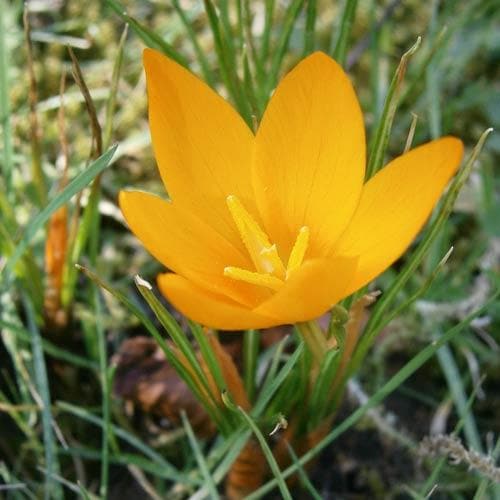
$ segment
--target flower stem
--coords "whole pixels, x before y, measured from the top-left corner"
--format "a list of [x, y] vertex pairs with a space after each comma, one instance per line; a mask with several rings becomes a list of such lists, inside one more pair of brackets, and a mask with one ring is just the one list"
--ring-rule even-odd
[[319, 368], [328, 349], [326, 338], [321, 329], [316, 322], [312, 321], [302, 322], [296, 324], [297, 330], [301, 337], [313, 356], [315, 366]]

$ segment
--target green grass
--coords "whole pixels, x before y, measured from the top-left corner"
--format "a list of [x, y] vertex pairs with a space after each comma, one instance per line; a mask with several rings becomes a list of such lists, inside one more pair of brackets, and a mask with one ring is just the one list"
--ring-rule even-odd
[[[29, 67], [23, 27], [23, 2], [0, 0], [0, 493], [9, 499], [78, 497], [109, 498], [127, 489], [131, 495], [158, 498], [216, 498], [224, 496], [224, 480], [249, 438], [260, 444], [269, 467], [268, 478], [247, 498], [311, 496], [350, 496], [348, 481], [327, 482], [330, 475], [340, 479], [344, 459], [353, 465], [353, 476], [365, 498], [382, 498], [402, 491], [423, 499], [436, 484], [440, 498], [500, 498], [500, 487], [463, 464], [453, 464], [444, 456], [419, 458], [418, 443], [435, 426], [445, 433], [456, 432], [465, 446], [498, 459], [500, 427], [500, 313], [499, 286], [500, 130], [498, 0], [377, 2], [373, 0], [211, 1], [199, 2], [69, 1], [56, 11], [48, 1], [29, 12], [38, 100], [36, 111], [41, 135], [34, 140], [29, 117]], [[130, 234], [117, 207], [117, 192], [128, 186], [163, 193], [149, 141], [141, 52], [145, 46], [155, 47], [187, 67], [228, 99], [254, 130], [280, 77], [304, 56], [318, 49], [330, 53], [347, 69], [361, 101], [367, 130], [368, 178], [406, 148], [449, 133], [463, 139], [467, 157], [435, 213], [407, 254], [375, 282], [384, 293], [369, 312], [361, 340], [345, 373], [365, 392], [364, 404], [352, 402], [344, 383], [328, 401], [325, 397], [339, 364], [334, 350], [324, 357], [314, 386], [309, 378], [316, 361], [295, 331], [266, 348], [259, 344], [271, 333], [251, 331], [231, 337], [241, 339], [241, 376], [252, 408], [235, 407], [233, 393], [221, 399], [211, 389], [227, 394], [223, 371], [202, 327], [179, 318], [145, 283], [133, 279], [138, 274], [152, 284], [161, 268]], [[116, 356], [125, 339], [139, 335], [150, 336], [200, 404], [189, 398], [176, 420], [124, 402], [114, 389], [124, 375]], [[61, 206], [68, 206], [69, 248], [65, 264], [62, 306], [70, 319], [62, 326], [46, 321], [47, 281], [44, 261], [47, 223]], [[282, 417], [305, 433], [333, 411], [336, 416], [313, 448], [301, 450], [293, 442], [283, 464], [273, 454], [284, 432], [268, 437]], [[215, 436], [198, 425], [201, 407], [217, 428]], [[73, 80], [68, 43], [72, 46], [84, 83]], [[68, 145], [68, 183], [62, 187], [61, 153]], [[61, 73], [66, 75], [65, 97], [58, 96]], [[404, 468], [383, 458], [401, 455]], [[63, 105], [66, 125], [61, 132], [58, 114]], [[326, 474], [320, 454], [329, 462]]]

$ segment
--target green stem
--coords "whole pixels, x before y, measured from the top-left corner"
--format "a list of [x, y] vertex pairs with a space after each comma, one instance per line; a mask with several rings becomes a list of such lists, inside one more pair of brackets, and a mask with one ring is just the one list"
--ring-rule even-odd
[[296, 324], [297, 330], [301, 337], [313, 356], [316, 367], [320, 366], [325, 355], [328, 350], [328, 347], [325, 336], [315, 321], [311, 321], [298, 323]]

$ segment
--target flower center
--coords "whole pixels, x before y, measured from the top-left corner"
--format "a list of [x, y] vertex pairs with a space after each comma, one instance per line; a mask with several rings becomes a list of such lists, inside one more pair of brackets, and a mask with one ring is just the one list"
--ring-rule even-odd
[[278, 253], [276, 244], [271, 244], [268, 237], [255, 220], [245, 209], [238, 198], [234, 195], [229, 195], [226, 200], [227, 205], [246, 248], [257, 271], [252, 271], [236, 267], [229, 266], [224, 268], [224, 275], [233, 279], [243, 281], [255, 285], [263, 286], [277, 291], [294, 270], [302, 264], [309, 242], [309, 228], [305, 226], [301, 227], [289, 257], [286, 268]]

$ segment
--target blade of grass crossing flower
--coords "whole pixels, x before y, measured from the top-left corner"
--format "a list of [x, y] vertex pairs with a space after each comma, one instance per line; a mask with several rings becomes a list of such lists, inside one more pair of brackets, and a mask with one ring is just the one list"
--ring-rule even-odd
[[274, 476], [281, 494], [284, 499], [288, 500], [292, 500], [292, 497], [289, 491], [281, 471], [280, 470], [275, 458], [265, 438], [255, 422], [240, 406], [235, 408], [241, 415], [254, 434], [257, 439], [265, 457]]
[[357, 4], [357, 0], [345, 0], [345, 2], [338, 36], [333, 53], [333, 57], [340, 65], [344, 66], [346, 60], [347, 50], [349, 43], [349, 39], [356, 12]]
[[[437, 357], [451, 394], [458, 414], [464, 422], [464, 433], [468, 445], [477, 451], [482, 453], [482, 447], [477, 427], [473, 414], [467, 406], [467, 402], [466, 393], [461, 376], [453, 355], [451, 348], [447, 345], [443, 345], [443, 347], [437, 351]], [[440, 334], [436, 335], [439, 339]]]
[[198, 37], [184, 9], [180, 7], [179, 0], [172, 0], [172, 4], [176, 12], [179, 16], [186, 30], [187, 34], [193, 45], [194, 50], [204, 78], [210, 87], [215, 88], [215, 76], [209, 65], [208, 60], [199, 42]]
[[138, 319], [148, 331], [156, 341], [164, 353], [167, 360], [186, 383], [195, 396], [203, 403], [207, 411], [216, 423], [221, 423], [221, 414], [203, 395], [199, 388], [198, 382], [186, 368], [181, 363], [163, 337], [148, 317], [124, 294], [120, 292], [103, 280], [98, 277], [95, 273], [77, 264], [77, 268], [81, 270], [93, 281], [113, 295], [118, 300]]
[[256, 380], [257, 360], [258, 356], [260, 335], [257, 330], [246, 330], [243, 335], [243, 375], [244, 385], [249, 401], [252, 402], [254, 397], [255, 391]]
[[[353, 426], [372, 408], [379, 404], [403, 383], [424, 364], [436, 354], [437, 350], [457, 336], [464, 328], [468, 326], [473, 319], [480, 315], [500, 297], [500, 290], [493, 294], [481, 307], [469, 315], [438, 339], [430, 344], [422, 350], [408, 362], [379, 389], [373, 394], [365, 404], [361, 406], [348, 417], [334, 428], [318, 445], [302, 455], [296, 464], [290, 466], [282, 472], [282, 477], [286, 478], [296, 472], [299, 464], [302, 466], [317, 455], [326, 447], [336, 440], [342, 434]], [[273, 479], [247, 497], [246, 500], [257, 500], [277, 486], [277, 480]]]
[[121, 3], [116, 0], [106, 0], [106, 4], [125, 22], [129, 24], [131, 28], [142, 41], [149, 47], [158, 50], [174, 60], [186, 68], [189, 67], [189, 63], [188, 59], [176, 50], [160, 36], [146, 26], [127, 14], [126, 10]]
[[286, 53], [291, 35], [303, 6], [305, 0], [292, 0], [285, 13], [283, 25], [279, 34], [276, 46], [274, 53], [274, 57], [272, 57], [270, 69], [264, 86], [263, 87], [263, 98], [266, 102], [269, 98], [271, 93], [276, 86], [281, 67], [282, 62]]
[[[137, 287], [159, 320], [162, 325], [191, 365], [200, 381], [206, 381], [203, 373], [200, 367], [194, 351], [190, 343], [182, 330], [178, 324], [168, 311], [162, 305], [153, 292], [151, 285], [136, 275], [135, 281]], [[208, 384], [204, 388], [209, 391]]]
[[304, 40], [303, 57], [305, 57], [314, 51], [315, 47], [315, 26], [317, 14], [317, 0], [307, 0], [306, 16], [306, 20], [304, 32]]
[[181, 414], [182, 422], [197, 464], [204, 480], [204, 484], [208, 491], [211, 499], [215, 499], [216, 500], [220, 498], [215, 484], [206, 461], [204, 457], [199, 444], [195, 436], [192, 428], [184, 411], [182, 411]]
[[56, 195], [38, 215], [34, 217], [26, 227], [22, 238], [16, 248], [14, 253], [7, 261], [5, 266], [0, 272], [0, 277], [3, 272], [8, 278], [15, 265], [26, 250], [39, 229], [47, 222], [50, 217], [56, 210], [69, 201], [69, 199], [85, 187], [100, 173], [108, 166], [115, 151], [117, 146], [114, 146], [105, 153], [82, 172], [75, 177], [65, 188]]
[[421, 37], [419, 36], [416, 42], [408, 51], [404, 53], [397, 68], [390, 85], [388, 91], [381, 116], [375, 130], [374, 139], [370, 149], [369, 161], [367, 166], [366, 179], [370, 179], [382, 166], [387, 145], [392, 127], [393, 120], [400, 101], [399, 97], [404, 77], [410, 57], [417, 51], [421, 43]]
[[381, 324], [385, 313], [400, 291], [419, 265], [450, 214], [457, 196], [467, 179], [487, 137], [494, 129], [487, 129], [481, 136], [464, 166], [455, 177], [442, 202], [439, 210], [424, 235], [421, 241], [402, 270], [387, 291], [377, 303], [374, 308], [350, 364], [348, 372], [352, 373], [357, 369], [381, 328]]
[[50, 474], [59, 472], [59, 464], [57, 458], [57, 443], [52, 429], [53, 417], [51, 410], [51, 405], [50, 392], [40, 333], [36, 323], [35, 313], [32, 305], [26, 295], [22, 295], [23, 302], [28, 321], [28, 324], [32, 339], [33, 366], [36, 386], [40, 399], [39, 403], [41, 410], [45, 463], [45, 467], [49, 474], [45, 478], [44, 498], [48, 500], [52, 498], [58, 499], [63, 497], [60, 489], [52, 480]]
[[12, 129], [10, 115], [10, 103], [9, 92], [10, 86], [9, 77], [10, 73], [9, 68], [9, 51], [6, 37], [7, 33], [5, 16], [10, 14], [9, 4], [4, 0], [0, 0], [0, 112], [3, 141], [3, 151], [2, 172], [5, 186], [5, 190], [10, 202], [15, 203], [14, 196], [15, 192], [12, 188], [13, 154]]
[[213, 408], [212, 414], [216, 423], [218, 422], [222, 432], [227, 432], [232, 424], [226, 419], [214, 397], [205, 375], [202, 370], [193, 348], [179, 325], [171, 315], [162, 305], [153, 292], [150, 284], [136, 276], [135, 281], [138, 289], [155, 314], [158, 319], [177, 347], [185, 357], [189, 365], [195, 376], [193, 378], [199, 388], [197, 391], [198, 396], [205, 405], [206, 408]]

